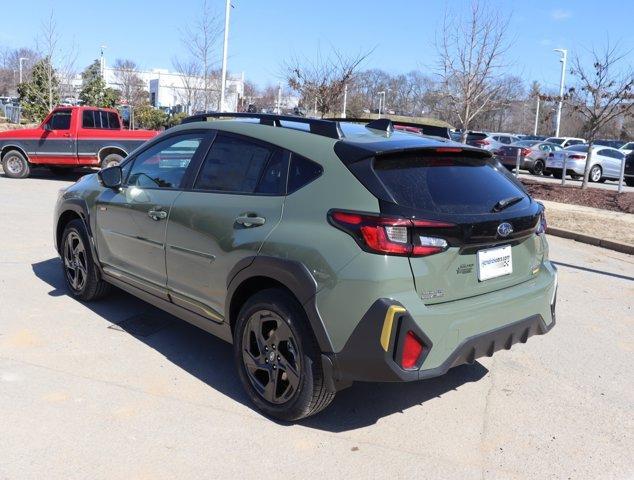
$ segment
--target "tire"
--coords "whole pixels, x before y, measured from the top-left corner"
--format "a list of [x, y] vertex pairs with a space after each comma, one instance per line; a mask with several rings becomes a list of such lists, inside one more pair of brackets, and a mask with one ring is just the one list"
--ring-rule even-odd
[[10, 178], [27, 178], [30, 174], [30, 166], [25, 156], [16, 150], [12, 150], [7, 152], [2, 159], [2, 166], [5, 175]]
[[537, 160], [530, 171], [531, 174], [540, 176], [545, 174], [544, 173], [544, 168], [545, 166], [543, 161], [539, 160]]
[[92, 301], [104, 297], [110, 290], [111, 286], [101, 278], [93, 258], [86, 230], [81, 220], [75, 219], [67, 224], [62, 235], [61, 249], [62, 265], [66, 282], [72, 296], [84, 301]]
[[48, 167], [52, 174], [60, 176], [66, 176], [73, 172], [74, 168], [70, 167], [66, 167], [50, 166], [52, 167]]
[[234, 357], [241, 383], [253, 403], [267, 416], [286, 421], [295, 421], [315, 414], [329, 405], [336, 394], [327, 389], [321, 362], [321, 355], [304, 310], [294, 297], [282, 289], [267, 289], [257, 293], [247, 300], [240, 310], [234, 331]]
[[551, 170], [551, 172], [554, 178], [560, 179], [563, 178], [563, 171], [561, 170]]
[[102, 170], [103, 169], [117, 165], [118, 165], [123, 161], [124, 157], [118, 154], [113, 153], [106, 156], [102, 161], [100, 166]]
[[590, 182], [601, 182], [601, 180], [605, 181], [605, 179], [602, 179], [602, 170], [600, 166], [598, 165], [593, 165], [590, 170], [588, 178]]

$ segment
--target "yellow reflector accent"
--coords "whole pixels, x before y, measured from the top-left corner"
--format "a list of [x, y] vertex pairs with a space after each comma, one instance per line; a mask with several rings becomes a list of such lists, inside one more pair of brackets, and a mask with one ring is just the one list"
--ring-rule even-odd
[[406, 309], [400, 306], [395, 305], [391, 305], [387, 310], [381, 334], [380, 341], [382, 348], [387, 352], [389, 347], [391, 334], [394, 318], [397, 314], [406, 312]]

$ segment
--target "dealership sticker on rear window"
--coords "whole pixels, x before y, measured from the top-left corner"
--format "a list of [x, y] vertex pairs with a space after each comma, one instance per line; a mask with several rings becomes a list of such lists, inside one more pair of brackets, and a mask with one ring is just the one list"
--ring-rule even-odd
[[510, 245], [507, 246], [477, 251], [478, 278], [481, 282], [489, 279], [511, 274], [512, 272], [512, 250]]

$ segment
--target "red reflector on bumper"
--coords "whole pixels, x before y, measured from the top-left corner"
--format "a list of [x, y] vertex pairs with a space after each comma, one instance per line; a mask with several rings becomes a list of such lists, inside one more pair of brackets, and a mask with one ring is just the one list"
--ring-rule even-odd
[[402, 368], [409, 369], [416, 367], [416, 366], [424, 348], [422, 343], [412, 331], [408, 331], [405, 338], [403, 346], [401, 364]]

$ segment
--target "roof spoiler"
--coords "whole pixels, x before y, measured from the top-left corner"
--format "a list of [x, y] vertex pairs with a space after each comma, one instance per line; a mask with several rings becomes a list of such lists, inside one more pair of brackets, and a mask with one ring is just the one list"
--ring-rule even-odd
[[182, 120], [181, 124], [205, 121], [209, 119], [229, 118], [246, 119], [258, 119], [260, 124], [278, 127], [287, 127], [281, 122], [291, 122], [305, 124], [309, 126], [310, 133], [336, 139], [342, 139], [343, 135], [338, 121], [327, 119], [316, 119], [294, 116], [243, 112], [239, 113], [221, 112], [210, 112], [189, 116]]
[[402, 127], [411, 128], [417, 130], [424, 135], [450, 139], [449, 128], [434, 125], [419, 123], [394, 120], [386, 118], [373, 119], [351, 118], [329, 118], [328, 120], [340, 122], [365, 123], [367, 128], [384, 131], [391, 133], [394, 129], [394, 127]]

